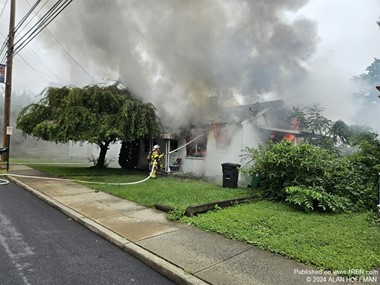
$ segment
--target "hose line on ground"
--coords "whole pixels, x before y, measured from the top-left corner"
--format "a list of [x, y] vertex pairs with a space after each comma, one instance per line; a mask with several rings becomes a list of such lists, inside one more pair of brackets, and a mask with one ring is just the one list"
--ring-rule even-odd
[[9, 183], [9, 181], [4, 179], [0, 179], [0, 185], [5, 185]]
[[[104, 182], [87, 181], [81, 180], [69, 179], [50, 177], [35, 176], [27, 175], [10, 174], [6, 173], [0, 173], [0, 176], [16, 177], [25, 178], [40, 179], [45, 180], [62, 181], [69, 182], [73, 182], [87, 184], [109, 185], [116, 185], [120, 186], [127, 185], [132, 185], [142, 183], [146, 181], [151, 177], [153, 171], [153, 167], [152, 170], [147, 178], [144, 179], [139, 181], [131, 182], [120, 183]], [[9, 183], [9, 181], [4, 179], [0, 179], [0, 185], [5, 185]]]
[[[131, 182], [120, 183], [104, 182], [87, 181], [81, 180], [69, 179], [50, 177], [35, 176], [27, 175], [23, 175], [4, 173], [0, 173], [0, 176], [16, 177], [25, 178], [39, 179], [57, 181], [61, 181], [74, 182], [86, 184], [110, 185], [116, 185], [120, 186], [127, 185], [132, 185], [142, 183], [150, 179], [154, 170], [153, 166], [152, 169], [148, 177], [139, 181]], [[199, 135], [199, 136], [178, 148], [172, 151], [168, 152], [168, 154], [175, 152], [200, 138], [203, 135]], [[9, 183], [9, 181], [5, 179], [0, 179], [0, 185], [5, 185]]]

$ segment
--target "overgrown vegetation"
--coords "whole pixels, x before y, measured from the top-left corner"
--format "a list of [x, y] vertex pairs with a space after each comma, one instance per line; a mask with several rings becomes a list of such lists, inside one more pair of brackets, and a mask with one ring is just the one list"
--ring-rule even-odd
[[378, 175], [380, 168], [380, 143], [375, 133], [371, 132], [367, 127], [349, 126], [342, 121], [332, 122], [324, 117], [318, 107], [305, 109], [294, 108], [290, 116], [292, 118], [296, 117], [298, 121], [298, 127], [304, 131], [304, 141], [298, 145], [285, 141], [277, 143], [262, 144], [256, 148], [246, 148], [244, 158], [248, 160], [248, 164], [241, 169], [250, 175], [261, 174], [261, 187], [266, 198], [287, 202], [305, 211], [342, 212], [376, 210], [378, 201]]

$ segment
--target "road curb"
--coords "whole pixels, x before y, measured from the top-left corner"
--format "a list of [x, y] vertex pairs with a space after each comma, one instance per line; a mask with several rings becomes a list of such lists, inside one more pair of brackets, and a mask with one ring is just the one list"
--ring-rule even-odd
[[76, 211], [34, 188], [15, 178], [10, 176], [8, 179], [29, 192], [41, 200], [60, 211], [66, 215], [108, 241], [112, 243], [141, 261], [142, 262], [177, 284], [192, 285], [205, 285], [210, 284], [195, 276], [185, 272], [183, 269], [158, 256], [142, 247], [128, 240], [112, 231], [100, 224]]

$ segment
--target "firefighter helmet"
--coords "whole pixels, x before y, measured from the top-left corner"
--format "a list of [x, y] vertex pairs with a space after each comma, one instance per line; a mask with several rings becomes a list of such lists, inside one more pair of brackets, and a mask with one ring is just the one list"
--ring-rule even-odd
[[158, 145], [154, 145], [153, 148], [153, 150], [156, 150], [160, 148], [160, 146]]

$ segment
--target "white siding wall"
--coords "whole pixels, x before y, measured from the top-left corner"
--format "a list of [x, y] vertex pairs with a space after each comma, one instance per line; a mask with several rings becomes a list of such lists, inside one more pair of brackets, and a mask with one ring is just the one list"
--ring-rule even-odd
[[204, 159], [202, 158], [196, 158], [186, 157], [186, 147], [184, 147], [186, 143], [186, 139], [180, 139], [178, 142], [178, 146], [179, 150], [170, 155], [170, 160], [171, 162], [175, 161], [176, 158], [181, 158], [182, 162], [181, 169], [184, 174], [187, 174], [197, 176], [203, 176], [204, 174]]
[[69, 144], [69, 154], [71, 158], [78, 158], [89, 159], [94, 152], [96, 145], [90, 144], [86, 142], [74, 142], [70, 141]]
[[[261, 141], [261, 139], [257, 129], [250, 121], [244, 121], [240, 126], [232, 125], [227, 127], [230, 140], [230, 143], [228, 147], [224, 149], [219, 149], [216, 147], [216, 143], [214, 135], [212, 132], [209, 133], [207, 150], [207, 157], [205, 160], [205, 175], [215, 181], [222, 183], [223, 179], [222, 163], [232, 163], [244, 165], [241, 155], [245, 152], [243, 150], [247, 147], [256, 147]], [[240, 173], [238, 183], [240, 186], [244, 186], [250, 183], [250, 178]]]
[[[118, 161], [121, 145], [120, 141], [110, 145], [106, 155], [106, 162], [109, 163], [109, 167], [116, 168], [120, 168], [120, 164], [119, 166]], [[96, 147], [97, 151], [94, 155], [96, 157], [98, 157], [100, 152], [100, 148], [98, 147]]]
[[242, 129], [235, 126], [227, 126], [228, 132], [229, 141], [229, 145], [225, 148], [218, 148], [216, 142], [213, 132], [210, 132], [208, 138], [207, 152], [207, 156], [205, 160], [206, 168], [205, 176], [206, 176], [213, 180], [222, 182], [223, 175], [221, 163], [231, 163], [240, 164], [240, 157], [242, 142]]

